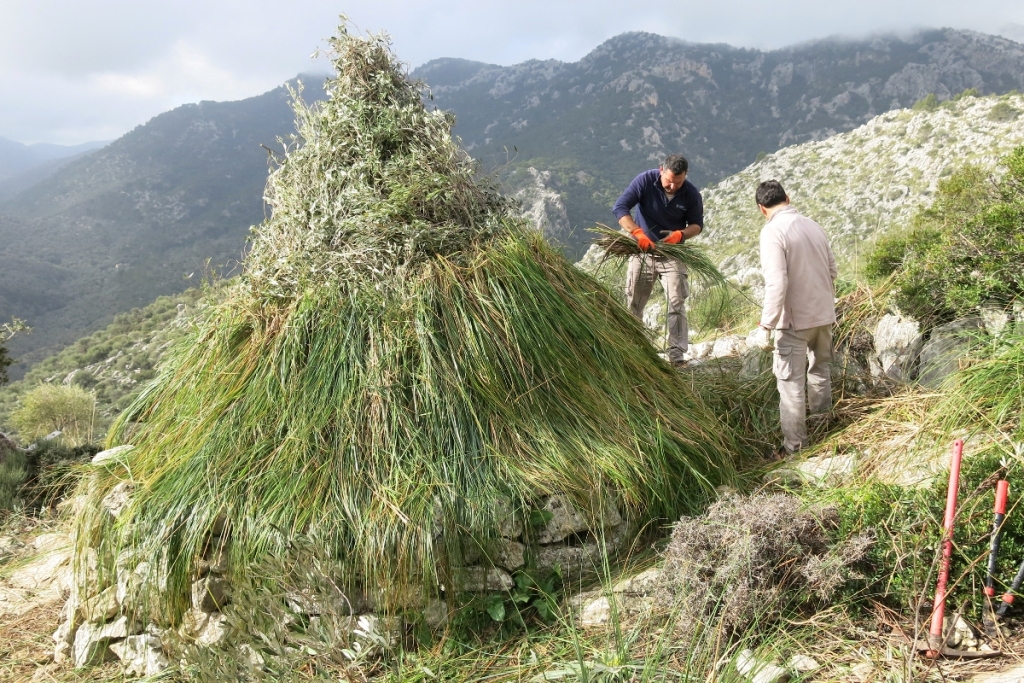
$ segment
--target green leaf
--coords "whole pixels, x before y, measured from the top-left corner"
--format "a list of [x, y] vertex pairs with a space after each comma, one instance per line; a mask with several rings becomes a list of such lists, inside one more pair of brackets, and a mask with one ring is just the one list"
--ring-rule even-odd
[[544, 526], [552, 519], [554, 515], [552, 512], [545, 510], [531, 510], [529, 518], [529, 522], [531, 526], [540, 527]]
[[505, 620], [506, 612], [504, 601], [501, 596], [491, 596], [488, 600], [486, 610], [493, 620], [500, 623]]

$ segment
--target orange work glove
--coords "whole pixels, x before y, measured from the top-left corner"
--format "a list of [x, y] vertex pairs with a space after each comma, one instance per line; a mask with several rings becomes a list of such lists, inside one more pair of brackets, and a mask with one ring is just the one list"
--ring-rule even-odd
[[648, 238], [641, 228], [634, 229], [631, 234], [637, 241], [639, 248], [643, 251], [650, 251], [654, 250], [654, 242]]
[[684, 240], [683, 232], [681, 230], [677, 230], [672, 232], [666, 237], [662, 241], [668, 244], [678, 244]]

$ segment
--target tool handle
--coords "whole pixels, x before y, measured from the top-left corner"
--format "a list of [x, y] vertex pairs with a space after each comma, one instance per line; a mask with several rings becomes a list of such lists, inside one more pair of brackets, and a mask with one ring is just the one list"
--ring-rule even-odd
[[953, 444], [946, 506], [943, 527], [942, 551], [936, 589], [934, 605], [929, 633], [929, 645], [938, 650], [942, 642], [942, 634], [950, 560], [952, 551], [952, 544], [961, 465], [963, 452], [963, 440], [957, 439]]
[[997, 610], [997, 615], [1001, 617], [1005, 615], [1015, 598], [1014, 594], [1020, 587], [1024, 579], [1024, 562], [1022, 562], [1014, 579], [1009, 589], [1002, 597], [1002, 602]]
[[984, 594], [989, 597], [995, 597], [995, 577], [998, 552], [1001, 539], [1001, 529], [1005, 516], [1009, 487], [1008, 480], [997, 481], [994, 508], [994, 520], [991, 538], [986, 581], [984, 589]]

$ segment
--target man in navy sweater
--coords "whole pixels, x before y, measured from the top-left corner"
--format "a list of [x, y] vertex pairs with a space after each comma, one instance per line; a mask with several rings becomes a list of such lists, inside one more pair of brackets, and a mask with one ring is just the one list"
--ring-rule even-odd
[[[646, 253], [632, 256], [629, 262], [626, 286], [627, 305], [633, 314], [642, 320], [644, 308], [649, 300], [655, 279], [660, 279], [667, 298], [668, 356], [673, 365], [684, 366], [688, 342], [688, 328], [685, 309], [685, 301], [689, 292], [686, 265], [657, 253], [657, 242], [676, 244], [700, 234], [703, 222], [703, 204], [701, 194], [687, 178], [688, 162], [682, 155], [673, 154], [666, 157], [661, 166], [638, 175], [615, 203], [613, 212], [621, 228], [636, 238], [639, 246]], [[636, 207], [635, 217], [631, 212]]]

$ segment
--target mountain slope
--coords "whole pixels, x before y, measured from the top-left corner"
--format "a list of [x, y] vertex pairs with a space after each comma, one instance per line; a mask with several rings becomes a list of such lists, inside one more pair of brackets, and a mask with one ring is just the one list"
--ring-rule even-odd
[[752, 197], [759, 181], [772, 178], [781, 181], [796, 208], [818, 221], [828, 232], [843, 274], [854, 277], [878, 236], [907, 225], [914, 212], [929, 203], [939, 181], [965, 162], [993, 169], [1000, 158], [1024, 142], [1024, 94], [997, 97], [968, 97], [946, 103], [932, 111], [900, 110], [883, 114], [857, 129], [825, 140], [793, 146], [770, 155], [704, 191], [707, 229], [700, 239], [722, 264], [723, 270], [741, 280], [757, 279], [759, 231], [764, 222]]
[[[610, 205], [636, 172], [655, 166], [667, 152], [681, 151], [691, 159], [691, 179], [701, 187], [739, 171], [762, 153], [848, 131], [891, 109], [907, 107], [932, 92], [941, 101], [972, 87], [984, 95], [1024, 89], [1024, 47], [1002, 37], [945, 29], [924, 32], [910, 38], [884, 36], [862, 41], [825, 40], [769, 52], [719, 45], [695, 44], [645, 33], [625, 33], [602, 44], [578, 62], [534, 61], [507, 67], [451, 59], [430, 61], [411, 74], [429, 84], [434, 105], [457, 113], [456, 133], [486, 168], [500, 170], [512, 189], [535, 186], [537, 175], [528, 169], [551, 173], [546, 187], [562, 196], [570, 225], [579, 228], [610, 220]], [[587, 234], [558, 235], [577, 249]]]
[[[152, 302], [158, 295], [180, 292], [190, 285], [187, 278], [210, 267], [227, 271], [242, 255], [249, 227], [264, 218], [262, 196], [268, 169], [268, 148], [279, 149], [276, 139], [293, 131], [293, 114], [284, 85], [262, 95], [237, 102], [207, 102], [179, 107], [140, 126], [105, 148], [70, 163], [0, 207], [0, 269], [14, 276], [0, 279], [0, 316], [17, 315], [32, 324], [35, 333], [11, 341], [12, 355], [65, 344], [111, 320], [114, 314]], [[305, 92], [307, 100], [324, 96], [318, 86]], [[309, 77], [310, 83], [320, 83], [321, 77]]]

